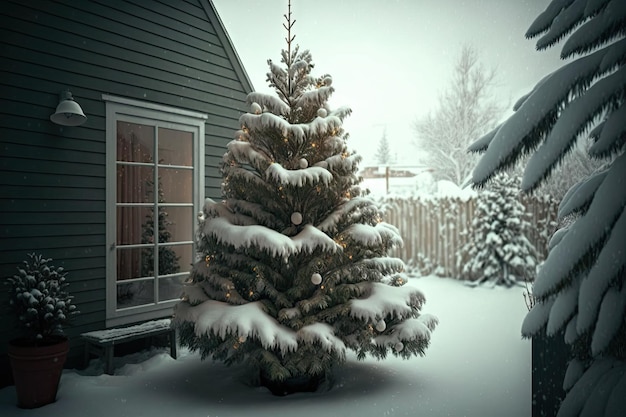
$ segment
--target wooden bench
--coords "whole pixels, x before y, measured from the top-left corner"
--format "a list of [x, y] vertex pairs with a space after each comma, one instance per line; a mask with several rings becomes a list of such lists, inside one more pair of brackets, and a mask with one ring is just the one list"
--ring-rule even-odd
[[114, 345], [120, 344], [140, 339], [162, 335], [169, 335], [170, 351], [171, 358], [177, 359], [176, 330], [170, 327], [171, 319], [161, 319], [127, 327], [113, 328], [105, 330], [88, 332], [80, 335], [85, 341], [85, 366], [87, 366], [92, 353], [104, 360], [104, 373], [111, 375], [113, 371]]

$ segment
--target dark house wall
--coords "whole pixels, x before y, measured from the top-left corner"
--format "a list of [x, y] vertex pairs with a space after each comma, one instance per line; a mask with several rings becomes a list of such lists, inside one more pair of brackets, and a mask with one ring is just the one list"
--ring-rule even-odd
[[[40, 252], [68, 271], [70, 289], [81, 312], [67, 330], [75, 354], [78, 349], [78, 333], [105, 327], [105, 106], [103, 93], [188, 109], [208, 114], [205, 129], [205, 190], [208, 197], [219, 197], [221, 180], [219, 168], [226, 143], [232, 138], [245, 104], [245, 97], [252, 87], [209, 0], [140, 0], [40, 1], [4, 0], [0, 9], [0, 281], [10, 276], [28, 252]], [[59, 93], [68, 87], [88, 117], [87, 123], [77, 127], [65, 127], [53, 124], [49, 119], [59, 101]], [[0, 365], [6, 365], [6, 342], [17, 334], [11, 316], [4, 311], [0, 315]], [[0, 306], [7, 306], [6, 288], [0, 288]], [[5, 375], [6, 366], [0, 372]]]

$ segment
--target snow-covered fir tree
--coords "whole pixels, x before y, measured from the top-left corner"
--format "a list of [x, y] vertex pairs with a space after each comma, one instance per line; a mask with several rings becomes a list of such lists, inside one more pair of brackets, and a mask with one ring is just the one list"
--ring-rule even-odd
[[563, 336], [572, 349], [563, 386], [567, 392], [557, 416], [626, 416], [626, 123], [626, 2], [622, 0], [596, 0], [567, 1], [553, 0], [527, 31], [527, 37], [542, 35], [537, 42], [538, 49], [548, 48], [569, 35], [561, 50], [562, 58], [573, 58], [561, 68], [548, 75], [515, 105], [515, 113], [500, 126], [476, 142], [472, 149], [485, 152], [473, 173], [473, 183], [483, 184], [498, 171], [512, 165], [524, 155], [529, 154], [521, 189], [533, 190], [549, 175], [569, 175], [556, 169], [563, 157], [588, 135], [594, 143], [588, 150], [589, 157], [606, 160], [605, 167], [572, 187], [562, 199], [559, 209], [560, 219], [576, 213], [576, 220], [553, 235], [548, 256], [538, 273], [533, 289], [536, 303], [523, 322], [522, 332], [527, 338], [542, 334]]
[[471, 279], [468, 283], [475, 285], [487, 282], [504, 286], [523, 285], [526, 280], [533, 278], [535, 273], [536, 257], [535, 249], [527, 238], [527, 232], [531, 226], [525, 208], [518, 198], [519, 190], [515, 179], [504, 173], [499, 173], [490, 184], [489, 188], [484, 189], [478, 194], [469, 240], [461, 249], [457, 255], [458, 262], [462, 264], [462, 272]]
[[383, 134], [379, 142], [378, 147], [376, 153], [376, 162], [380, 165], [389, 165], [394, 163], [394, 158], [392, 157], [391, 150], [387, 136], [387, 132], [384, 128]]
[[348, 150], [341, 121], [351, 112], [347, 107], [330, 110], [327, 102], [334, 89], [329, 74], [314, 78], [311, 54], [293, 45], [291, 12], [286, 17], [287, 49], [282, 51], [281, 65], [269, 60], [268, 82], [277, 95], [252, 92], [246, 98], [251, 110], [240, 117], [241, 128], [227, 147], [223, 160], [223, 202], [207, 200], [200, 216], [197, 246], [202, 258], [194, 266], [182, 300], [176, 307], [174, 324], [179, 330], [181, 344], [199, 352], [203, 358], [211, 357], [229, 364], [243, 362], [278, 395], [290, 391], [279, 382], [322, 377], [345, 360], [347, 350], [355, 351], [361, 360], [369, 354], [382, 359], [389, 353], [405, 358], [424, 354], [437, 321], [434, 316], [419, 313], [425, 300], [422, 292], [406, 284], [403, 261], [388, 256], [388, 251], [402, 242], [396, 228], [382, 221], [380, 210], [374, 200], [364, 195], [358, 185], [357, 168], [360, 156]]

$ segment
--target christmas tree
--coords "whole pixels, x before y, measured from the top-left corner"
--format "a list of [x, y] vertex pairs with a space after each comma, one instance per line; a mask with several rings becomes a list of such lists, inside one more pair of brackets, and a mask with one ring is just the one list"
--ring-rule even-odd
[[[169, 215], [165, 208], [162, 204], [165, 203], [163, 189], [159, 178], [157, 190], [159, 204], [156, 215], [157, 219], [157, 229], [158, 243], [165, 243], [170, 242], [172, 235], [169, 227], [175, 224], [168, 219]], [[180, 257], [176, 253], [171, 247], [163, 246], [158, 246], [158, 275], [174, 274], [180, 271], [179, 261]], [[151, 206], [142, 227], [142, 231], [141, 244], [155, 244], [155, 211], [153, 206]], [[141, 276], [154, 276], [154, 247], [143, 249]], [[148, 198], [151, 199], [154, 191], [154, 181], [147, 181]]]
[[518, 198], [519, 189], [514, 179], [505, 173], [498, 173], [488, 187], [480, 192], [476, 201], [476, 206], [472, 224], [472, 236], [459, 253], [459, 262], [466, 258], [462, 271], [473, 279], [470, 283], [476, 285], [486, 282], [508, 286], [521, 285], [535, 275], [536, 257], [535, 249], [526, 236], [530, 226], [525, 208]]
[[[345, 360], [347, 350], [353, 350], [361, 360], [369, 354], [383, 359], [389, 353], [405, 358], [424, 354], [437, 321], [436, 317], [419, 313], [425, 300], [422, 292], [406, 284], [402, 260], [387, 256], [388, 251], [402, 242], [396, 228], [382, 221], [381, 213], [375, 202], [361, 191], [356, 173], [360, 156], [348, 150], [341, 121], [351, 112], [347, 107], [330, 110], [327, 102], [334, 89], [330, 75], [313, 78], [311, 54], [293, 45], [291, 11], [286, 15], [287, 49], [282, 51], [282, 66], [269, 60], [268, 82], [278, 95], [251, 92], [246, 99], [252, 111], [240, 117], [241, 128], [229, 144], [223, 159], [223, 201], [217, 202], [208, 199], [199, 218], [198, 251], [203, 255], [193, 268], [182, 299], [175, 311], [174, 325], [178, 327], [181, 344], [201, 354], [231, 364], [243, 362], [273, 393], [281, 395], [297, 390], [308, 390]], [[307, 380], [301, 387], [289, 388], [286, 383]]]

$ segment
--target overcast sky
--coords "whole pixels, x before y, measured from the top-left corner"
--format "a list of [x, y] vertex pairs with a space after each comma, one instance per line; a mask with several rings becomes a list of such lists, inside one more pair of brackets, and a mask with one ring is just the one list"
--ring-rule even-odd
[[[418, 150], [411, 145], [413, 121], [436, 108], [438, 94], [448, 86], [452, 75], [452, 67], [464, 42], [473, 46], [479, 51], [481, 60], [485, 65], [497, 67], [499, 84], [496, 91], [499, 98], [512, 105], [516, 99], [530, 90], [541, 78], [561, 65], [558, 58], [559, 47], [540, 52], [535, 50], [536, 39], [527, 40], [524, 35], [530, 24], [547, 6], [548, 0], [292, 0], [292, 18], [296, 20], [293, 32], [296, 36], [295, 43], [311, 51], [315, 65], [313, 76], [330, 73], [336, 90], [330, 102], [331, 107], [346, 105], [354, 110], [343, 126], [350, 135], [349, 146], [364, 157], [363, 166], [374, 163], [376, 150], [385, 128], [393, 152], [403, 164], [413, 164]], [[266, 82], [267, 58], [279, 63], [281, 49], [286, 48], [283, 16], [287, 11], [287, 0], [212, 0], [254, 86], [257, 91], [271, 92]]]

